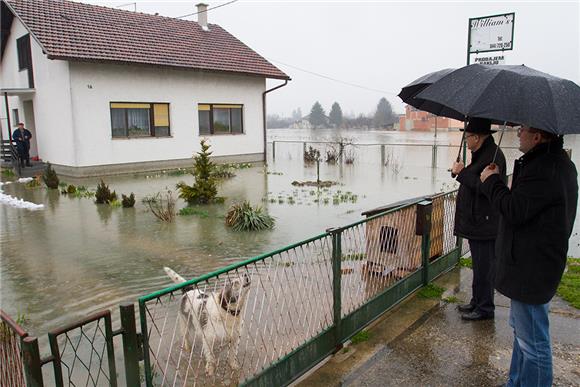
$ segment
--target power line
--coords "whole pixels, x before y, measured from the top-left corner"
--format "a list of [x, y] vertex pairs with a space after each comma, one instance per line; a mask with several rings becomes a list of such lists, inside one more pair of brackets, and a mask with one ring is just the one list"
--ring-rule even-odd
[[226, 3], [209, 8], [203, 11], [200, 11], [177, 17], [174, 17], [178, 19], [179, 19], [187, 17], [192, 16], [212, 10], [237, 2], [239, 0], [233, 0]]
[[341, 80], [322, 74], [318, 73], [285, 63], [274, 59], [267, 58], [272, 61], [297, 70], [329, 80], [350, 86], [383, 94], [389, 94], [397, 97], [397, 93], [395, 93], [383, 90], [371, 88], [361, 85]]

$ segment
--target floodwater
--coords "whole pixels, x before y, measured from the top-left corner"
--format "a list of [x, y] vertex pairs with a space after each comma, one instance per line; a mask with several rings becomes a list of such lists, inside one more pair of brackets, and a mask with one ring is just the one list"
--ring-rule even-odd
[[[145, 196], [167, 188], [174, 190], [178, 181], [193, 182], [191, 175], [171, 176], [166, 173], [105, 177], [106, 183], [119, 194], [134, 192], [138, 200], [134, 209], [113, 208], [94, 204], [93, 199], [68, 197], [45, 189], [26, 189], [23, 183], [3, 185], [4, 192], [31, 202], [45, 204], [45, 209], [36, 211], [0, 206], [1, 228], [0, 307], [13, 316], [26, 315], [25, 327], [31, 334], [43, 336], [47, 331], [104, 308], [116, 309], [118, 304], [171, 285], [163, 270], [168, 265], [188, 279], [224, 266], [324, 232], [328, 228], [345, 225], [361, 219], [361, 212], [404, 199], [453, 189], [457, 186], [447, 170], [457, 155], [457, 146], [461, 135], [457, 132], [439, 132], [437, 138], [437, 167], [432, 167], [432, 145], [435, 141], [433, 133], [366, 131], [301, 130], [275, 129], [268, 132], [270, 155], [268, 165], [236, 170], [236, 177], [219, 184], [219, 195], [227, 198], [225, 204], [199, 207], [206, 215], [178, 216], [175, 222], [168, 224], [158, 221], [139, 200]], [[320, 180], [333, 180], [341, 184], [320, 192], [308, 187], [293, 187], [291, 181], [316, 180], [316, 165], [304, 165], [302, 141], [334, 141], [339, 135], [359, 145], [345, 147], [345, 157], [355, 159], [352, 164], [320, 164]], [[275, 230], [252, 233], [238, 233], [225, 228], [224, 216], [230, 204], [241, 199], [264, 207], [276, 220]], [[565, 140], [578, 166], [580, 143], [574, 135]], [[67, 182], [95, 189], [98, 179], [63, 179]], [[506, 147], [518, 145], [515, 132], [507, 132], [502, 142]], [[580, 256], [579, 239], [575, 234], [570, 243], [570, 255]], [[521, 154], [516, 149], [505, 149], [510, 173], [513, 160]], [[323, 144], [313, 144], [324, 155], [329, 148]], [[386, 146], [381, 156], [380, 143], [407, 144]], [[272, 159], [272, 141], [276, 141], [275, 160]], [[183, 201], [177, 200], [177, 209], [187, 206]], [[345, 202], [334, 199], [342, 195], [348, 198]], [[577, 221], [575, 233], [580, 229]]]

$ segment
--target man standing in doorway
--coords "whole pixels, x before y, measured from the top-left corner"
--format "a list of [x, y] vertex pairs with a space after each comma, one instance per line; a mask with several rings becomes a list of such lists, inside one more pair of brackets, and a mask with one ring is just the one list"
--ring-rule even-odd
[[497, 174], [497, 168], [486, 166], [481, 175], [481, 190], [500, 214], [500, 220], [496, 248], [498, 269], [495, 286], [498, 291], [511, 299], [510, 317], [509, 321], [514, 333], [514, 338], [511, 363], [507, 386], [551, 386], [553, 378], [551, 345], [549, 331], [549, 302], [555, 294], [565, 269], [569, 241], [577, 211], [578, 192], [577, 169], [563, 149], [563, 137], [534, 128], [524, 126], [518, 132], [520, 144], [519, 149], [525, 154], [515, 161], [512, 186], [510, 190]]
[[30, 139], [33, 137], [30, 131], [24, 128], [24, 123], [19, 123], [17, 129], [13, 132], [12, 137], [16, 143], [17, 149], [19, 155], [20, 161], [22, 168], [25, 165], [31, 167], [29, 152], [30, 148]]
[[493, 139], [490, 120], [479, 118], [471, 118], [465, 130], [465, 142], [467, 147], [471, 152], [471, 163], [466, 168], [462, 162], [454, 162], [452, 169], [460, 186], [457, 197], [454, 234], [467, 239], [471, 250], [473, 274], [472, 289], [472, 297], [468, 304], [458, 306], [462, 319], [470, 321], [493, 319], [495, 310], [494, 298], [495, 254], [494, 250], [498, 227], [499, 214], [480, 190], [481, 183], [480, 174], [495, 158], [495, 162], [499, 168], [501, 178], [505, 181], [506, 171], [506, 161], [503, 153], [495, 143]]

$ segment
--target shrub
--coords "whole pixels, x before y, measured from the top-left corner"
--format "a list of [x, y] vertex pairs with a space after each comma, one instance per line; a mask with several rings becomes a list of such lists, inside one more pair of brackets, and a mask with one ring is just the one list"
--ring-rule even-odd
[[129, 208], [134, 207], [135, 203], [135, 198], [134, 193], [132, 193], [128, 196], [122, 194], [122, 204], [123, 208]]
[[273, 229], [275, 221], [274, 218], [263, 212], [262, 207], [252, 207], [248, 201], [243, 201], [245, 202], [235, 204], [231, 206], [226, 215], [226, 226], [231, 227], [236, 231], [253, 231], [269, 229]]
[[172, 191], [167, 190], [164, 192], [159, 192], [154, 195], [150, 195], [145, 197], [142, 201], [147, 205], [149, 209], [159, 220], [167, 222], [173, 222], [175, 215], [175, 200], [173, 196]]
[[210, 214], [206, 211], [198, 209], [194, 207], [185, 207], [180, 209], [179, 214], [179, 215], [183, 216], [187, 216], [194, 215], [198, 216], [201, 218], [208, 218]]
[[320, 150], [316, 149], [311, 146], [310, 145], [308, 149], [304, 154], [304, 162], [310, 163], [315, 162], [320, 160]]
[[200, 143], [201, 145], [201, 150], [194, 158], [194, 165], [192, 174], [195, 178], [195, 182], [193, 186], [189, 186], [184, 182], [180, 182], [175, 186], [180, 190], [179, 197], [191, 204], [205, 204], [215, 202], [217, 194], [217, 187], [216, 180], [213, 174], [215, 167], [209, 158], [209, 156], [213, 153], [209, 151], [210, 145], [206, 144], [206, 140], [202, 139]]
[[25, 188], [30, 189], [35, 189], [40, 187], [41, 185], [40, 178], [39, 176], [35, 176], [33, 179], [25, 184]]
[[117, 196], [115, 191], [111, 192], [107, 184], [106, 185], [102, 179], [98, 185], [97, 184], [97, 189], [95, 195], [95, 202], [98, 204], [108, 204], [114, 201], [115, 200], [117, 200]]
[[57, 189], [59, 185], [59, 179], [56, 173], [49, 162], [48, 161], [46, 167], [42, 176], [42, 178], [46, 186], [51, 189]]
[[227, 179], [232, 178], [236, 176], [233, 170], [236, 167], [231, 164], [221, 164], [216, 166], [215, 167], [212, 174], [212, 176], [216, 179]]
[[327, 150], [326, 155], [326, 162], [332, 164], [336, 164], [338, 160], [339, 156], [338, 152], [333, 148], [329, 149], [331, 150]]

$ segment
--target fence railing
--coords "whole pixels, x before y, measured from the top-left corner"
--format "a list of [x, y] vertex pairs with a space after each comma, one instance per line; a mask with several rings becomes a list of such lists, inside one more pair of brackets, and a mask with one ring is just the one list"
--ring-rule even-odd
[[452, 231], [456, 196], [455, 191], [433, 197], [431, 201], [415, 202], [343, 227], [332, 229], [318, 236], [248, 260], [152, 294], [139, 299], [147, 385], [206, 385], [225, 381], [250, 385], [284, 385], [294, 380], [325, 357], [337, 350], [347, 340], [388, 309], [457, 263], [461, 250]]
[[[333, 229], [314, 237], [230, 266], [195, 279], [183, 282], [140, 298], [138, 320], [132, 302], [120, 306], [120, 329], [113, 330], [110, 310], [98, 312], [68, 326], [49, 332], [50, 355], [41, 358], [37, 338], [30, 337], [3, 312], [0, 348], [2, 358], [1, 386], [21, 386], [25, 377], [28, 386], [44, 386], [43, 373], [47, 376], [52, 368], [55, 386], [115, 386], [124, 381], [127, 386], [189, 386], [223, 384], [238, 384], [263, 386], [286, 385], [341, 347], [350, 338], [390, 308], [456, 264], [466, 245], [452, 235], [457, 190], [392, 209], [346, 226]], [[141, 333], [137, 332], [135, 321], [140, 321]]]

